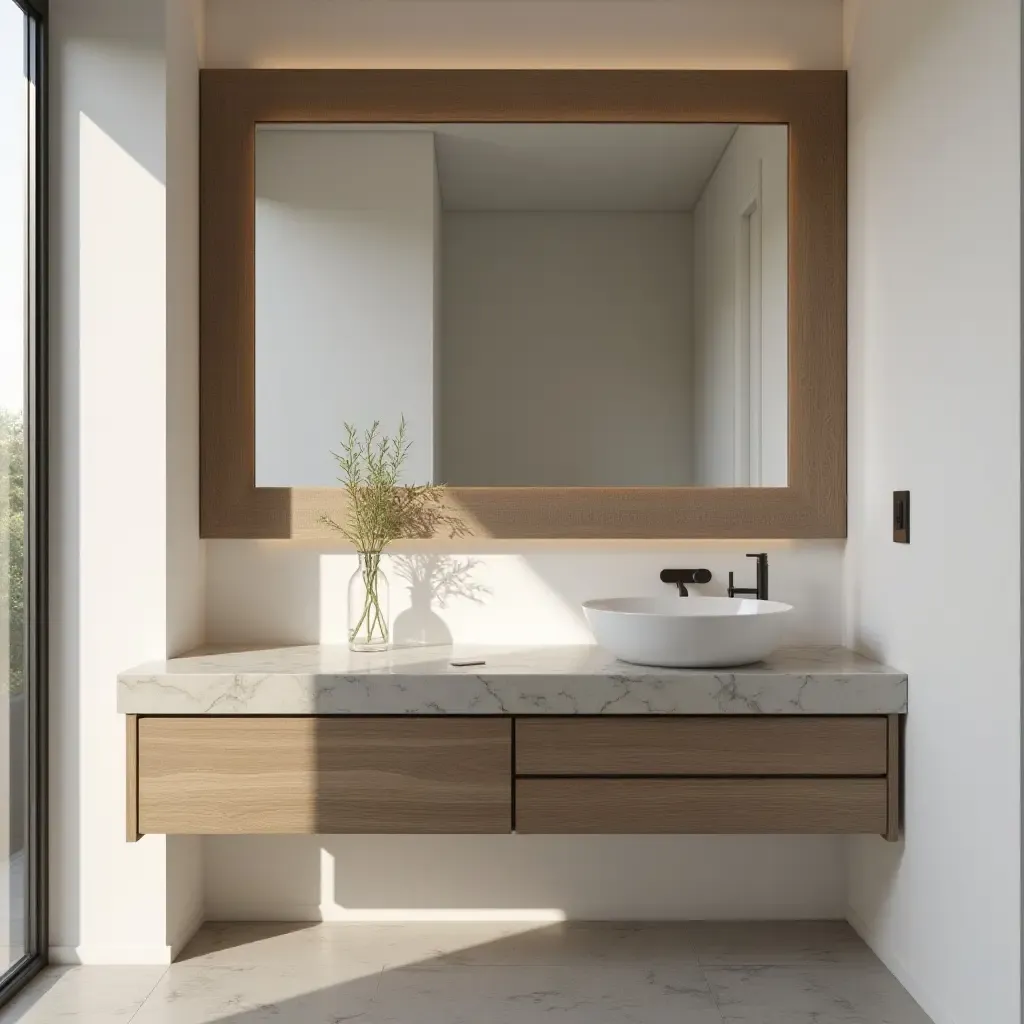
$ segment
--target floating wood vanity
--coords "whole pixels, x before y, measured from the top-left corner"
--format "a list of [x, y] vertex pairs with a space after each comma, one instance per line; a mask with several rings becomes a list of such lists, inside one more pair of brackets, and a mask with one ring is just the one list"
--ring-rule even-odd
[[[119, 678], [119, 710], [128, 715], [127, 820], [130, 841], [144, 834], [312, 833], [821, 833], [898, 835], [900, 720], [907, 707], [907, 676], [839, 648], [790, 648], [755, 666], [726, 670], [659, 669], [625, 665], [594, 647], [556, 647], [527, 650], [426, 648], [397, 650], [384, 655], [354, 655], [343, 648], [313, 646], [198, 654], [138, 668]], [[479, 657], [485, 665], [452, 667], [451, 658]]]

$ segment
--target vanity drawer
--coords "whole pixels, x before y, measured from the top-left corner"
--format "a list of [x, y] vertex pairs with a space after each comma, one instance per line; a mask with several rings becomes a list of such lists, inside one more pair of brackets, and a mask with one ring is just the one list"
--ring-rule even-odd
[[887, 719], [883, 716], [852, 717], [782, 716], [737, 716], [558, 718], [516, 719], [516, 771], [518, 775], [575, 776], [680, 775], [695, 776], [792, 775], [884, 775], [887, 770]]
[[511, 723], [507, 719], [274, 717], [142, 717], [138, 720], [137, 765], [138, 832], [143, 833], [192, 834], [275, 833], [508, 833], [511, 828]]
[[559, 779], [520, 778], [516, 783], [516, 829], [518, 833], [593, 834], [635, 833], [758, 834], [885, 833], [887, 824], [887, 784], [885, 778], [831, 779]]

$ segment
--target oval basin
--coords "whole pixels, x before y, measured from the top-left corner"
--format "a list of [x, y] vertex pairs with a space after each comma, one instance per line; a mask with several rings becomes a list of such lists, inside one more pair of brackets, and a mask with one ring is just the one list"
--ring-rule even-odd
[[753, 663], [767, 657], [778, 646], [783, 635], [786, 617], [794, 609], [790, 605], [774, 601], [720, 597], [660, 597], [656, 598], [608, 598], [583, 602], [584, 613], [598, 644], [623, 661], [649, 666], [699, 668], [736, 666]]

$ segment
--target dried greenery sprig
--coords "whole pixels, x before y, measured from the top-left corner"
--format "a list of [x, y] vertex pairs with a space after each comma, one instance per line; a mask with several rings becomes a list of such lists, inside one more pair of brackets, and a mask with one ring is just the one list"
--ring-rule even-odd
[[332, 453], [340, 468], [339, 480], [346, 489], [348, 500], [345, 520], [341, 524], [328, 515], [319, 517], [322, 523], [338, 531], [360, 552], [378, 555], [393, 540], [414, 538], [427, 539], [443, 531], [451, 538], [466, 536], [471, 532], [458, 514], [444, 504], [444, 486], [439, 484], [403, 485], [399, 483], [402, 469], [412, 445], [403, 416], [397, 434], [391, 437], [381, 432], [379, 420], [360, 434], [352, 424], [347, 423], [340, 453]]

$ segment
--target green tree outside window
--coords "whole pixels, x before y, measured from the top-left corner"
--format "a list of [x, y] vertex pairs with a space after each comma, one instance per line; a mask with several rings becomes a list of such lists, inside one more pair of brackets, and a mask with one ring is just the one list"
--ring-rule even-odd
[[0, 408], [0, 620], [7, 618], [7, 637], [0, 638], [0, 643], [6, 642], [9, 667], [9, 688], [11, 693], [20, 693], [24, 685], [25, 659], [24, 502], [24, 432], [21, 414]]

